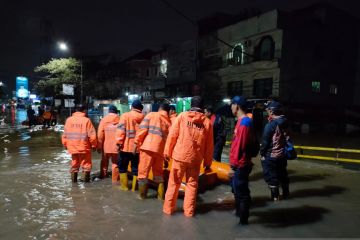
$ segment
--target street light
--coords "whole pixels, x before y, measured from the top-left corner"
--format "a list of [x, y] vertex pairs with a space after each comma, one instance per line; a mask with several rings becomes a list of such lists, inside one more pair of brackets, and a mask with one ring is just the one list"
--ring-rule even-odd
[[[80, 80], [81, 80], [80, 84], [81, 84], [80, 89], [81, 93], [80, 91], [80, 101], [82, 104], [83, 98], [83, 63], [81, 58], [80, 61]], [[67, 44], [64, 42], [58, 42], [58, 47], [61, 51], [65, 52], [69, 49]]]
[[68, 51], [68, 47], [66, 43], [64, 42], [58, 42], [58, 46], [61, 51]]

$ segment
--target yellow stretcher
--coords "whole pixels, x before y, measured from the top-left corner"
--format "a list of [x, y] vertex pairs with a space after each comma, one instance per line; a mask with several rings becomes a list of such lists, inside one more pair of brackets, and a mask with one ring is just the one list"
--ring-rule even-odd
[[[198, 191], [201, 192], [206, 191], [204, 190], [209, 189], [220, 183], [228, 183], [229, 179], [230, 165], [226, 163], [216, 162], [218, 161], [213, 161], [210, 169], [209, 170], [205, 170], [205, 168], [201, 167], [199, 178], [199, 184]], [[167, 183], [171, 167], [172, 160], [171, 159], [167, 168], [164, 168], [164, 175], [165, 183]], [[150, 186], [151, 185], [156, 185], [154, 181], [153, 180], [153, 174], [150, 170], [148, 178]], [[185, 181], [186, 183], [185, 176], [184, 177], [182, 182], [184, 183], [180, 186], [180, 191], [184, 191], [185, 187]], [[128, 170], [128, 174], [131, 174], [131, 167], [129, 166]]]

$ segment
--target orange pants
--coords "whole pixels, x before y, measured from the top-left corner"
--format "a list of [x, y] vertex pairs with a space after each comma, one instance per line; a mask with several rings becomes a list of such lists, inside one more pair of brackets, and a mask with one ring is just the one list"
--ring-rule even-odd
[[100, 165], [100, 177], [102, 178], [106, 176], [107, 174], [109, 162], [109, 161], [111, 157], [112, 165], [112, 180], [113, 182], [117, 182], [119, 176], [119, 172], [117, 163], [118, 159], [118, 153], [103, 153]]
[[170, 215], [175, 211], [178, 194], [181, 183], [185, 174], [186, 177], [186, 182], [184, 202], [183, 209], [184, 207], [184, 215], [189, 217], [193, 216], [195, 211], [198, 183], [200, 168], [200, 164], [195, 164], [177, 161], [173, 160], [170, 173], [169, 180], [164, 203], [163, 208], [163, 212]]
[[161, 183], [164, 182], [163, 176], [163, 172], [164, 158], [162, 155], [157, 153], [148, 151], [140, 150], [140, 159], [138, 169], [138, 180], [141, 181], [141, 180], [146, 181], [148, 177], [150, 169], [152, 169], [153, 177], [153, 181], [157, 183]]
[[72, 154], [72, 157], [71, 168], [70, 172], [79, 172], [80, 165], [82, 168], [83, 172], [90, 172], [92, 167], [91, 153], [90, 151], [86, 153], [82, 153]]

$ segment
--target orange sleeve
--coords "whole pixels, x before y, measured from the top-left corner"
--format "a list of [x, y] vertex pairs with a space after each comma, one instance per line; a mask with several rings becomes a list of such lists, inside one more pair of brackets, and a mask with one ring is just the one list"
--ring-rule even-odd
[[134, 140], [134, 143], [139, 146], [141, 146], [144, 140], [148, 133], [149, 129], [149, 125], [150, 119], [147, 117], [145, 117], [142, 121], [139, 127], [139, 130], [137, 131], [136, 136]]
[[104, 132], [104, 121], [102, 120], [104, 120], [103, 118], [100, 122], [98, 129], [98, 134], [97, 132], [98, 140], [98, 149], [103, 149], [103, 144], [105, 135]]
[[90, 143], [93, 148], [97, 147], [97, 141], [96, 132], [94, 127], [90, 120], [91, 119], [88, 119], [87, 126], [87, 134], [89, 138]]
[[120, 145], [123, 145], [125, 138], [126, 129], [125, 118], [125, 114], [120, 117], [120, 119], [119, 124], [116, 130], [116, 143]]
[[172, 157], [173, 150], [177, 141], [177, 139], [179, 135], [180, 127], [180, 123], [182, 120], [182, 115], [179, 115], [175, 120], [172, 126], [171, 126], [169, 134], [167, 138], [164, 151], [164, 155], [168, 157]]
[[208, 126], [206, 140], [204, 144], [205, 144], [205, 151], [204, 160], [204, 166], [206, 166], [210, 167], [212, 163], [213, 157], [214, 146], [213, 139], [213, 129], [212, 124], [209, 124]]

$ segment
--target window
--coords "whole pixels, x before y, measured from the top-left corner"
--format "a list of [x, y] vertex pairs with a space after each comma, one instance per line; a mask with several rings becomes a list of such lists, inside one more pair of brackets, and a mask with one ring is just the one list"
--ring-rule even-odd
[[243, 81], [237, 81], [233, 82], [229, 82], [228, 85], [228, 96], [231, 96], [242, 95], [243, 91]]
[[267, 36], [262, 38], [258, 46], [258, 50], [257, 48], [256, 50], [259, 60], [270, 60], [274, 59], [274, 54], [275, 44], [272, 38], [273, 37]]
[[265, 79], [255, 79], [254, 82], [253, 95], [260, 98], [267, 98], [271, 96], [272, 94], [272, 88], [273, 82], [272, 78], [267, 78]]
[[330, 84], [329, 91], [330, 94], [337, 95], [338, 93], [338, 88], [336, 84]]
[[235, 65], [239, 65], [245, 63], [243, 62], [244, 58], [244, 49], [242, 44], [239, 44], [235, 46], [233, 50], [233, 56]]
[[231, 51], [232, 52], [228, 52], [225, 57], [226, 58], [225, 61], [225, 66], [234, 65], [233, 52]]
[[312, 92], [317, 93], [321, 92], [320, 91], [320, 82], [316, 81], [313, 81], [311, 87], [312, 85]]

